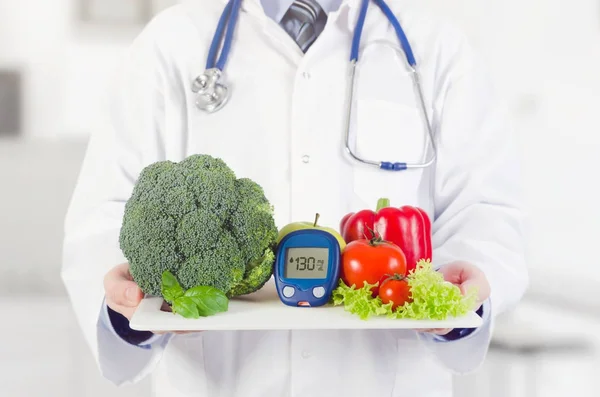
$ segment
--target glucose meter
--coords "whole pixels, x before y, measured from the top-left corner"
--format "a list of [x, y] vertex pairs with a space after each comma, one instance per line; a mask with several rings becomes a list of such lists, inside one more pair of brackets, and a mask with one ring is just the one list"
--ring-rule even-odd
[[328, 232], [318, 229], [302, 229], [290, 233], [283, 238], [277, 248], [274, 275], [276, 287], [280, 298], [283, 303], [290, 306], [310, 307], [321, 306], [328, 302], [334, 288], [338, 285], [340, 262], [340, 246], [336, 238]]

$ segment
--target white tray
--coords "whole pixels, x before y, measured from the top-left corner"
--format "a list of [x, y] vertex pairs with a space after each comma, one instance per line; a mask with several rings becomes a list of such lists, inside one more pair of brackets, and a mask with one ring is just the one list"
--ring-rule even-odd
[[162, 297], [148, 297], [143, 299], [130, 322], [130, 327], [135, 330], [154, 331], [200, 331], [223, 330], [302, 330], [325, 329], [418, 329], [441, 328], [475, 328], [482, 325], [482, 320], [474, 311], [461, 318], [453, 318], [442, 321], [395, 319], [388, 319], [384, 317], [374, 317], [364, 320], [355, 315], [345, 311], [343, 306], [299, 307], [285, 306], [280, 300], [272, 280], [260, 290], [252, 294], [230, 300], [228, 311], [213, 316], [190, 319], [168, 312], [160, 311], [163, 301]]

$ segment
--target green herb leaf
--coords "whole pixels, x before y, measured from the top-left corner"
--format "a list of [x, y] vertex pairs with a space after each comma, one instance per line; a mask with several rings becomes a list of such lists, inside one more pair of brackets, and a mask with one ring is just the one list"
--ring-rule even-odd
[[194, 300], [189, 297], [181, 296], [174, 300], [172, 307], [172, 312], [180, 315], [186, 318], [196, 319], [200, 317], [200, 314], [197, 306]]
[[185, 297], [191, 298], [198, 308], [199, 314], [202, 316], [210, 316], [218, 313], [227, 311], [229, 301], [226, 295], [221, 290], [208, 286], [198, 286], [185, 291]]
[[168, 271], [164, 271], [162, 275], [162, 279], [161, 290], [163, 297], [167, 303], [172, 304], [179, 298], [184, 295], [184, 291], [180, 284], [172, 273]]

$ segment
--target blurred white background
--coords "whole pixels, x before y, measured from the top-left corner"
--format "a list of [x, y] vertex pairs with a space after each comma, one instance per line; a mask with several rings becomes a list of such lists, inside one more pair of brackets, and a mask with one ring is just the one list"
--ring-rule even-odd
[[[478, 373], [456, 379], [456, 397], [517, 397], [600, 396], [596, 373], [600, 373], [600, 357], [596, 351], [600, 341], [600, 262], [594, 248], [600, 233], [600, 181], [595, 170], [600, 169], [600, 2], [596, 0], [528, 0], [408, 0], [429, 2], [432, 11], [453, 18], [466, 30], [487, 61], [496, 84], [512, 109], [523, 162], [526, 196], [531, 225], [529, 261], [532, 285], [520, 308], [499, 320], [488, 360]], [[0, 314], [0, 396], [15, 397], [57, 396], [72, 397], [129, 396], [149, 396], [149, 383], [116, 389], [101, 378], [82, 339], [59, 278], [62, 222], [83, 156], [89, 129], [101, 116], [104, 87], [116, 61], [142, 27], [146, 19], [177, 0], [153, 1], [89, 1], [88, 13], [78, 7], [84, 0], [0, 0]], [[96, 22], [81, 17], [96, 14], [101, 18]]]

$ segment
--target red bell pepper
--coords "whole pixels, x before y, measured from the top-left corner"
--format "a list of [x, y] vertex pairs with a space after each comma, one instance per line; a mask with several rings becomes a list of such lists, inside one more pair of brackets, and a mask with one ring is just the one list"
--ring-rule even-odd
[[407, 273], [416, 268], [417, 262], [424, 259], [432, 260], [431, 223], [429, 218], [424, 210], [413, 206], [391, 207], [388, 199], [380, 199], [375, 211], [367, 209], [345, 215], [340, 222], [340, 232], [347, 243], [360, 239], [370, 239], [374, 237], [372, 232], [384, 240], [398, 245], [405, 254], [407, 261]]

